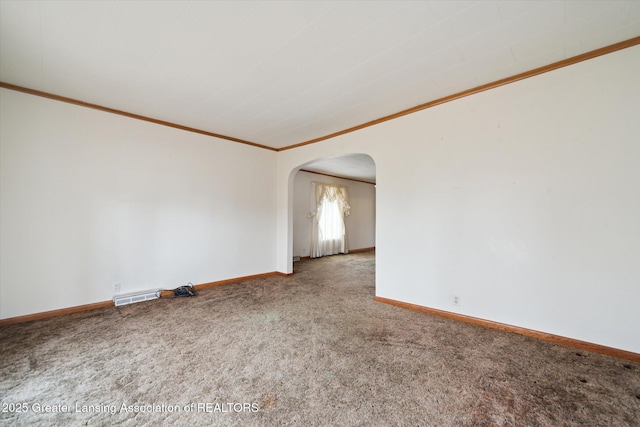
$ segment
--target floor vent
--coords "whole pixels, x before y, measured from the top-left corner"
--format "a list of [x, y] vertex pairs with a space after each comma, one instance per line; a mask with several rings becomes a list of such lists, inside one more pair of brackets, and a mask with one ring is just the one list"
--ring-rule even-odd
[[115, 306], [120, 306], [140, 302], [159, 298], [160, 289], [154, 289], [152, 290], [148, 290], [116, 295], [113, 298]]
[[300, 256], [294, 256], [293, 258], [293, 262], [297, 262], [300, 261]]

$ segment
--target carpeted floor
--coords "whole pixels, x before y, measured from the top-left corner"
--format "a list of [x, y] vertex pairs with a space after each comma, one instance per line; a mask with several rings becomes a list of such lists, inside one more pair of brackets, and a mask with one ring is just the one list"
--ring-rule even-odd
[[296, 262], [294, 277], [270, 277], [203, 290], [196, 298], [158, 300], [0, 328], [1, 357], [0, 364], [0, 425], [177, 425], [478, 426], [640, 426], [640, 364], [569, 348], [510, 333], [493, 330], [374, 302], [374, 254], [363, 253]]

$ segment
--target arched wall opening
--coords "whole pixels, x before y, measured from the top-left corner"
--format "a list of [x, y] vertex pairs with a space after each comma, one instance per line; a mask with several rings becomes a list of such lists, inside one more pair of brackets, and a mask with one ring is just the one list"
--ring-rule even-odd
[[312, 218], [310, 214], [311, 208], [311, 182], [319, 182], [343, 186], [347, 188], [351, 207], [351, 214], [345, 218], [345, 223], [349, 246], [349, 252], [375, 249], [376, 223], [376, 185], [375, 162], [370, 155], [361, 153], [352, 153], [342, 155], [317, 158], [299, 165], [291, 170], [288, 181], [288, 234], [287, 239], [290, 256], [288, 258], [289, 272], [293, 272], [293, 259], [308, 257], [310, 252]]

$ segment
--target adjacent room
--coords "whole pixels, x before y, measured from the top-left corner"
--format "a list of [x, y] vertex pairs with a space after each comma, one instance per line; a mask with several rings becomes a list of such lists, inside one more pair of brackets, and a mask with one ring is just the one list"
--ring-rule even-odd
[[[13, 425], [178, 424], [202, 425], [635, 425], [640, 417], [640, 163], [640, 1], [242, 1], [0, 1], [0, 420]], [[176, 297], [181, 286], [192, 286], [195, 297]]]
[[[293, 254], [294, 260], [317, 257], [340, 253], [351, 253], [355, 251], [372, 251], [375, 247], [375, 163], [370, 156], [363, 154], [352, 154], [331, 158], [322, 159], [309, 163], [295, 174], [293, 200]], [[343, 190], [345, 198], [344, 205], [340, 207], [336, 219], [342, 219], [341, 229], [338, 234], [344, 237], [344, 243], [326, 248], [313, 247], [314, 243], [318, 246], [323, 237], [321, 227], [317, 226], [321, 215], [322, 201], [328, 199], [320, 186], [334, 186]]]

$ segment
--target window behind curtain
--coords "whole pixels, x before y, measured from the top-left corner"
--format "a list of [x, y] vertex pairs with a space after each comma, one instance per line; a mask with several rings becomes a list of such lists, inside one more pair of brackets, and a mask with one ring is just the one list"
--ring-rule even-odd
[[312, 258], [348, 252], [346, 229], [344, 220], [345, 216], [349, 214], [350, 208], [348, 201], [347, 191], [346, 187], [332, 185], [312, 182], [311, 215], [313, 221], [312, 232], [312, 242], [310, 254]]

